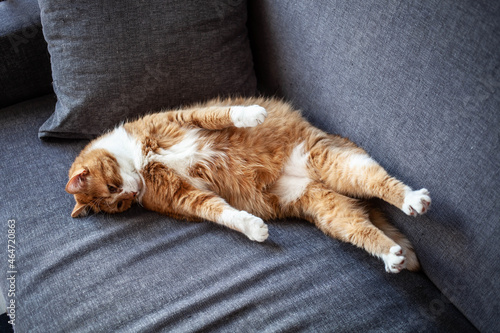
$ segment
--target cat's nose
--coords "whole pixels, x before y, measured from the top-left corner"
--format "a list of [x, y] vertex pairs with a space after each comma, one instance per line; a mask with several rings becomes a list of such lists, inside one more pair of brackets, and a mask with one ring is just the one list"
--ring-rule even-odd
[[137, 192], [126, 192], [124, 195], [124, 199], [131, 200], [135, 199], [137, 196]]

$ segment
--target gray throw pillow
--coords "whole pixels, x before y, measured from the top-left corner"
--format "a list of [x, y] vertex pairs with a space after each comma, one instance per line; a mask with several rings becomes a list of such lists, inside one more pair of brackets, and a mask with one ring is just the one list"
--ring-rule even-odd
[[93, 1], [39, 0], [43, 30], [50, 54], [54, 89], [58, 98], [54, 114], [39, 128], [39, 137], [82, 138], [91, 138], [127, 119], [134, 119], [143, 114], [219, 96], [234, 95], [252, 95], [256, 93], [256, 83], [246, 26], [246, 0], [223, 0], [209, 1], [187, 0], [153, 0]]

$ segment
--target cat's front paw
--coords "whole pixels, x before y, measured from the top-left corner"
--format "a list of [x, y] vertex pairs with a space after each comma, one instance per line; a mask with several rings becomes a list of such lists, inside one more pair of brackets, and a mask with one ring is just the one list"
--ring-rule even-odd
[[424, 214], [429, 208], [431, 204], [431, 200], [429, 191], [425, 188], [417, 191], [413, 191], [409, 190], [406, 194], [402, 208], [403, 212], [404, 212], [408, 215], [412, 216], [416, 216], [419, 214]]
[[230, 112], [230, 117], [233, 122], [235, 127], [254, 127], [264, 122], [267, 116], [267, 111], [262, 107], [258, 105], [253, 105], [251, 106], [235, 106], [231, 107]]
[[268, 226], [264, 223], [262, 219], [243, 211], [241, 211], [237, 214], [238, 224], [242, 231], [249, 239], [254, 241], [261, 242], [265, 241], [268, 237]]
[[385, 264], [385, 268], [388, 273], [398, 273], [402, 270], [406, 268], [406, 261], [405, 254], [403, 250], [400, 245], [396, 245], [391, 247], [388, 254], [382, 254], [382, 258]]

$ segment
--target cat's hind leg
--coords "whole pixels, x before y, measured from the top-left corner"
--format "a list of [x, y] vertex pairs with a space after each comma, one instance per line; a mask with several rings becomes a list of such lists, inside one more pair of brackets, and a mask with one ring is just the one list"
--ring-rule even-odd
[[346, 139], [332, 136], [320, 141], [310, 150], [310, 166], [317, 171], [318, 179], [325, 183], [334, 190], [345, 195], [363, 198], [377, 197], [399, 208], [408, 215], [413, 216], [426, 213], [432, 203], [428, 189], [413, 190], [402, 182], [388, 174], [386, 170], [368, 155], [365, 151]]
[[370, 207], [369, 210], [369, 218], [373, 225], [374, 225], [381, 230], [390, 238], [400, 245], [406, 258], [406, 268], [411, 271], [416, 271], [420, 270], [420, 266], [419, 262], [412, 245], [408, 239], [395, 227], [388, 222], [385, 217], [380, 210], [376, 208]]
[[[295, 204], [301, 212], [305, 218], [315, 223], [318, 228], [331, 237], [350, 243], [364, 249], [369, 253], [384, 260], [386, 272], [397, 273], [406, 268], [418, 269], [414, 262], [416, 258], [413, 251], [407, 253], [411, 246], [404, 236], [387, 226], [385, 221], [379, 216], [375, 216], [374, 222], [387, 231], [387, 234], [372, 223], [367, 207], [360, 201], [334, 192], [321, 183], [315, 182], [310, 184], [302, 196]], [[411, 257], [409, 266], [407, 255]]]

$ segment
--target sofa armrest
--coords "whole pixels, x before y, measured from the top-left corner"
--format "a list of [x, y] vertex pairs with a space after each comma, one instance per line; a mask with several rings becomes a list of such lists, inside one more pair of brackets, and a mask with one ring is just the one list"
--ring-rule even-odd
[[32, 98], [47, 94], [52, 92], [52, 83], [49, 55], [47, 49], [47, 45], [44, 39], [40, 19], [40, 11], [36, 0], [21, 0], [17, 1], [0, 1], [0, 56], [1, 60], [0, 65], [0, 107], [6, 106]]

